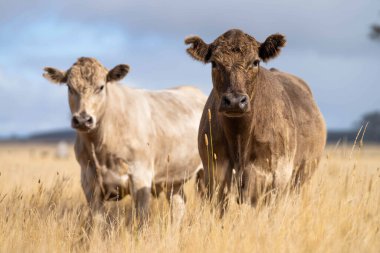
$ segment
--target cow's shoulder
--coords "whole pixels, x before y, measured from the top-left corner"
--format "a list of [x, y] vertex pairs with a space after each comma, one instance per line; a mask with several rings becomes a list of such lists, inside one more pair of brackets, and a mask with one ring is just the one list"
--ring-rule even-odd
[[310, 88], [306, 82], [302, 79], [292, 74], [280, 71], [276, 69], [277, 70], [272, 70], [271, 68], [271, 74], [272, 74], [279, 80], [282, 85], [289, 89], [289, 88], [296, 89], [301, 89], [300, 93], [301, 92], [304, 92], [309, 95], [312, 96], [312, 92]]

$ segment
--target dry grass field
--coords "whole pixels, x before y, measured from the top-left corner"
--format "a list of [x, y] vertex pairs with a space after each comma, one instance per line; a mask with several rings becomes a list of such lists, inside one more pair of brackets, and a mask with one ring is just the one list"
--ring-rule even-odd
[[193, 182], [188, 182], [186, 190], [188, 196], [187, 211], [180, 231], [172, 228], [169, 221], [168, 205], [163, 197], [153, 201], [149, 225], [138, 231], [130, 227], [131, 207], [130, 197], [118, 203], [107, 204], [110, 220], [107, 224], [100, 219], [89, 225], [85, 200], [80, 185], [80, 169], [76, 162], [72, 150], [68, 159], [56, 159], [54, 146], [25, 144], [1, 144], [0, 152], [0, 252], [219, 252], [380, 252], [380, 147], [366, 146], [352, 150], [352, 146], [329, 147], [319, 169], [310, 182], [305, 185], [299, 193], [290, 194], [273, 203], [254, 209], [247, 206], [239, 206], [233, 202], [224, 218], [220, 220], [209, 204], [203, 203], [195, 193]]

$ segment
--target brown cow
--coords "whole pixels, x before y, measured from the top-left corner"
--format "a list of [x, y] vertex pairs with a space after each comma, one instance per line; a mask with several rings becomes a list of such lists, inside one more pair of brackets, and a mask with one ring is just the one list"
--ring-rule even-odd
[[83, 190], [92, 210], [101, 210], [105, 200], [119, 199], [130, 192], [137, 208], [137, 213], [142, 221], [146, 215], [148, 210], [151, 192], [157, 196], [161, 191], [166, 190], [167, 197], [171, 202], [173, 219], [179, 222], [184, 212], [184, 200], [183, 185], [197, 170], [201, 164], [197, 149], [197, 129], [206, 98], [199, 90], [191, 87], [181, 87], [160, 91], [151, 91], [128, 88], [115, 83], [123, 78], [129, 71], [129, 65], [118, 65], [109, 71], [95, 59], [81, 57], [68, 71], [62, 71], [49, 67], [45, 68], [44, 77], [54, 83], [67, 84], [70, 109], [72, 114], [72, 127], [78, 131], [75, 146], [76, 157], [81, 167], [81, 181]]
[[[231, 182], [235, 170], [238, 184], [239, 201], [255, 205], [262, 194], [271, 190], [282, 191], [289, 186], [296, 186], [310, 176], [317, 166], [324, 150], [326, 138], [325, 122], [314, 100], [310, 89], [304, 81], [292, 75], [275, 70], [270, 71], [260, 66], [261, 61], [265, 62], [278, 55], [281, 47], [285, 45], [285, 36], [278, 34], [270, 35], [263, 43], [259, 43], [256, 39], [240, 30], [233, 29], [228, 31], [219, 37], [211, 44], [206, 44], [199, 36], [193, 36], [186, 39], [184, 43], [192, 45], [186, 50], [193, 58], [202, 62], [212, 64], [212, 72], [213, 88], [205, 106], [199, 129], [198, 140], [198, 146], [204, 169], [198, 174], [210, 197], [217, 188], [219, 203], [226, 204], [226, 194], [231, 188]], [[205, 144], [205, 134], [208, 140]], [[213, 166], [212, 160], [218, 167]]]

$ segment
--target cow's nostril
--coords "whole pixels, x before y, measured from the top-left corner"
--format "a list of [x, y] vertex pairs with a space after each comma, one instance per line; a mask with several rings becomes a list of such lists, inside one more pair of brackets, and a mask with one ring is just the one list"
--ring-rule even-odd
[[224, 96], [223, 99], [224, 106], [225, 105], [229, 106], [231, 103], [230, 99], [226, 96]]
[[244, 96], [243, 97], [240, 102], [240, 103], [245, 104], [247, 102], [247, 98], [248, 97]]
[[72, 121], [74, 125], [78, 125], [79, 123], [78, 118], [77, 117], [73, 117], [72, 120]]

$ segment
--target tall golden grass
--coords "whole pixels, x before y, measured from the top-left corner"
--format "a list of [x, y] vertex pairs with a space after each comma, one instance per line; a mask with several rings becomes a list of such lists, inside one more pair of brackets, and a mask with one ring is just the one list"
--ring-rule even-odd
[[201, 201], [195, 192], [194, 182], [189, 182], [185, 188], [188, 197], [186, 214], [180, 230], [172, 228], [169, 219], [169, 208], [164, 198], [153, 200], [149, 224], [139, 231], [131, 228], [130, 219], [132, 210], [130, 198], [117, 202], [107, 204], [110, 220], [106, 225], [101, 219], [89, 223], [87, 218], [88, 210], [80, 185], [80, 170], [72, 152], [68, 159], [57, 159], [54, 155], [54, 147], [43, 145], [0, 145], [0, 252], [219, 252], [380, 252], [380, 147], [368, 146], [352, 151], [350, 146], [328, 147], [319, 169], [310, 181], [304, 185], [299, 193], [293, 193], [267, 205], [256, 209], [243, 205], [237, 205], [234, 200], [223, 218], [219, 219], [218, 213], [213, 210], [210, 205]]

